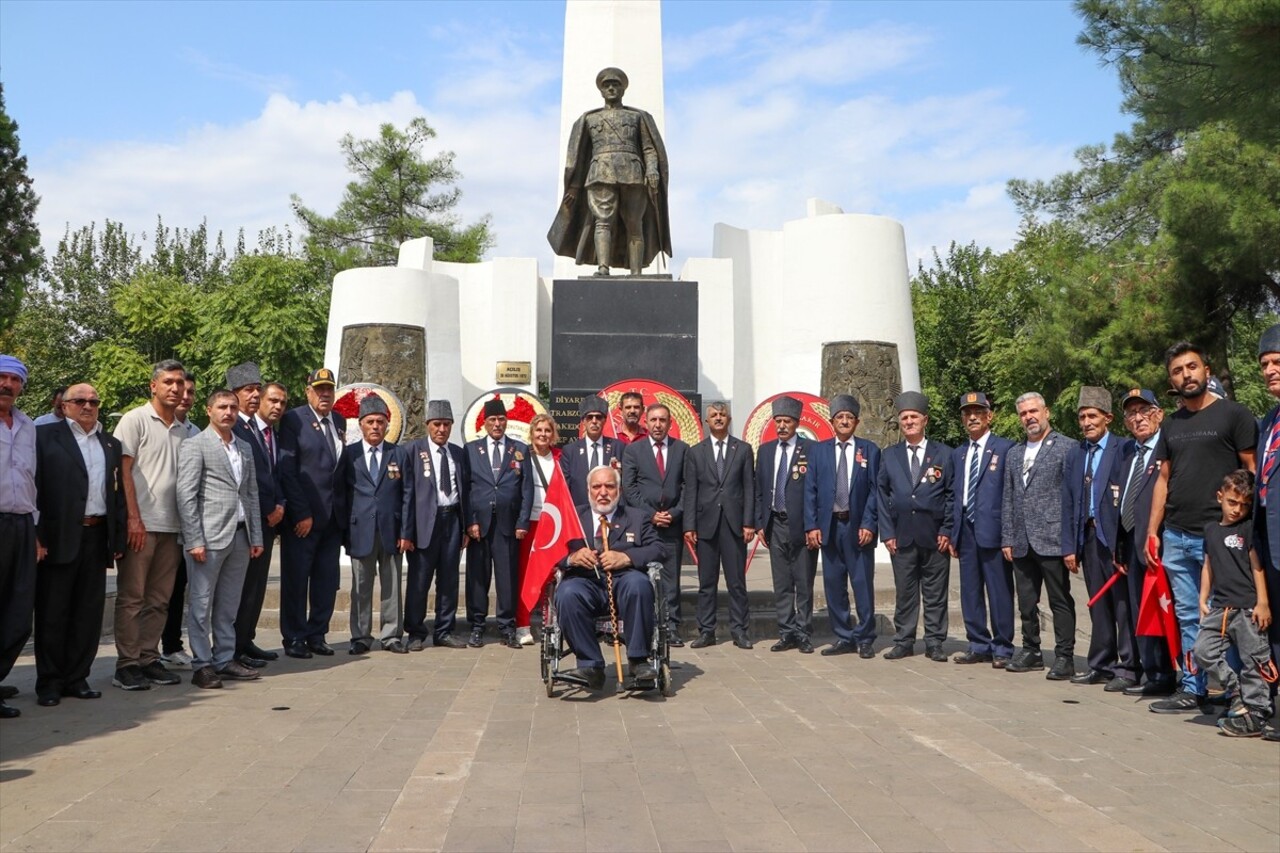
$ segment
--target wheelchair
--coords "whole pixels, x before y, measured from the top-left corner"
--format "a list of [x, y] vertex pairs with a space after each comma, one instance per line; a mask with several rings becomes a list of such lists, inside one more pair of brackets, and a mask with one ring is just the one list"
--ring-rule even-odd
[[[671, 675], [668, 616], [663, 582], [661, 577], [662, 563], [652, 562], [645, 567], [653, 589], [655, 608], [654, 628], [650, 639], [648, 659], [657, 675], [654, 684], [641, 686], [629, 677], [618, 688], [618, 692], [643, 692], [656, 689], [666, 698], [674, 694], [674, 687]], [[547, 697], [554, 697], [557, 684], [579, 686], [559, 677], [561, 661], [572, 652], [563, 636], [555, 602], [555, 588], [563, 575], [559, 569], [545, 587], [541, 608], [542, 624], [540, 648], [540, 666]], [[606, 673], [616, 672], [611, 650], [614, 640], [610, 616], [606, 613], [596, 618], [596, 634], [599, 641], [605, 644]], [[618, 642], [625, 645], [625, 627], [620, 620]]]

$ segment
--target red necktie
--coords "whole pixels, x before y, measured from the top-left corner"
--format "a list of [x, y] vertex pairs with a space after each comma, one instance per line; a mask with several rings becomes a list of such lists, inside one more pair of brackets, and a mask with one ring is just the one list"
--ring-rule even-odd
[[272, 429], [270, 425], [266, 425], [262, 431], [262, 433], [268, 458], [271, 466], [274, 467], [275, 459], [272, 441]]
[[666, 472], [664, 458], [663, 447], [663, 443], [658, 443], [655, 445], [656, 451], [656, 464], [659, 475], [661, 479], [665, 479]]
[[1267, 483], [1277, 464], [1277, 451], [1280, 447], [1280, 424], [1272, 429], [1264, 455], [1260, 478], [1259, 494], [1260, 502], [1265, 505], [1267, 494]]

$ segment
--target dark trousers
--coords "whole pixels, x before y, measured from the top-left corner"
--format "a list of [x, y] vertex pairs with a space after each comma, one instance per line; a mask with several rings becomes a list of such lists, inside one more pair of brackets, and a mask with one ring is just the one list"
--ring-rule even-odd
[[[1135, 635], [1135, 652], [1140, 672], [1148, 682], [1171, 684], [1174, 679], [1174, 671], [1167, 644], [1162, 637], [1140, 636]], [[1135, 531], [1126, 532], [1121, 529], [1116, 550], [1128, 556], [1127, 592], [1129, 601], [1130, 631], [1135, 632], [1140, 608], [1146, 568], [1145, 558], [1140, 556], [1142, 543], [1135, 542]], [[1145, 530], [1139, 533], [1145, 538]]]
[[322, 642], [329, 628], [340, 580], [339, 564], [341, 543], [341, 529], [331, 519], [322, 524], [316, 521], [307, 537], [296, 537], [289, 525], [281, 540], [282, 555], [280, 597], [280, 623], [284, 644], [295, 642]]
[[496, 520], [490, 522], [488, 535], [467, 546], [466, 598], [467, 618], [473, 629], [484, 627], [488, 615], [490, 583], [496, 587], [496, 617], [501, 635], [515, 634], [516, 598], [519, 594], [518, 577], [518, 543], [513, 532], [500, 532]]
[[[1272, 620], [1267, 632], [1273, 663], [1280, 667], [1280, 619], [1276, 618], [1280, 610], [1280, 555], [1271, 555], [1269, 551], [1265, 507], [1255, 506], [1254, 510], [1257, 521], [1257, 527], [1254, 538], [1255, 546], [1259, 551], [1263, 568]], [[1272, 684], [1273, 696], [1278, 685]]]
[[[595, 628], [595, 619], [609, 615], [606, 580], [571, 575], [560, 582], [555, 593], [555, 603], [562, 632], [580, 668], [600, 668], [604, 666], [604, 658]], [[647, 659], [655, 621], [654, 595], [653, 586], [646, 571], [633, 569], [613, 573], [613, 590], [617, 616], [622, 621], [628, 659]]]
[[174, 575], [173, 589], [170, 596], [166, 620], [161, 637], [161, 652], [166, 655], [183, 650], [182, 630], [184, 625], [184, 613], [187, 583], [187, 572], [184, 549]]
[[[830, 624], [837, 639], [860, 644], [873, 642], [876, 636], [874, 593], [874, 546], [861, 547], [856, 544], [857, 537], [856, 522], [836, 520], [829, 528], [831, 532], [830, 540], [824, 539], [822, 547], [824, 591], [826, 595]], [[853, 590], [853, 603], [858, 623], [853, 623], [850, 608], [849, 588]]]
[[106, 524], [83, 528], [79, 553], [73, 561], [61, 564], [43, 563], [39, 566], [36, 582], [34, 633], [37, 677], [36, 690], [56, 695], [66, 688], [79, 685], [87, 679], [101, 640], [107, 568], [113, 560], [108, 548]]
[[1076, 624], [1074, 601], [1070, 589], [1069, 573], [1062, 556], [1043, 556], [1029, 548], [1026, 556], [1014, 558], [1014, 574], [1017, 590], [1018, 606], [1022, 624], [1023, 649], [1040, 652], [1039, 602], [1042, 588], [1046, 589], [1052, 614], [1055, 639], [1055, 652], [1058, 657], [1073, 661]]
[[902, 645], [914, 645], [922, 601], [924, 614], [924, 638], [927, 648], [940, 647], [947, 637], [949, 620], [948, 605], [948, 592], [950, 572], [950, 557], [935, 547], [900, 546], [891, 558], [895, 582], [896, 594], [894, 620], [895, 630], [894, 643]]
[[258, 557], [250, 559], [247, 567], [235, 624], [236, 643], [235, 655], [245, 654], [256, 638], [256, 628], [264, 604], [275, 540], [275, 531], [267, 525], [264, 517], [262, 524], [264, 542], [262, 554]]
[[[1134, 629], [1136, 617], [1130, 613], [1129, 579], [1122, 575], [1089, 611], [1091, 626], [1091, 636], [1088, 654], [1088, 665], [1090, 669], [1137, 681], [1139, 667]], [[1116, 573], [1111, 550], [1098, 540], [1095, 527], [1091, 524], [1086, 527], [1084, 546], [1082, 550], [1082, 570], [1090, 598]]]
[[0, 513], [0, 681], [7, 677], [31, 634], [36, 586], [36, 538], [33, 514]]
[[662, 560], [662, 570], [661, 574], [666, 598], [668, 621], [673, 636], [679, 636], [679, 629], [681, 621], [681, 594], [680, 583], [683, 558], [686, 548], [682, 532], [677, 526], [656, 529], [660, 539], [666, 547], [666, 553]]
[[745, 576], [747, 548], [741, 534], [736, 534], [722, 517], [717, 525], [715, 535], [709, 538], [699, 537], [697, 545], [699, 588], [697, 608], [697, 619], [700, 632], [714, 634], [717, 620], [719, 582], [722, 568], [730, 604], [730, 626], [732, 634], [746, 636], [748, 629], [748, 604]]
[[793, 541], [786, 521], [775, 514], [766, 532], [770, 558], [776, 613], [780, 638], [808, 639], [811, 635], [814, 585], [816, 577], [817, 551], [808, 549], [802, 536]]
[[[462, 525], [460, 511], [455, 506], [448, 511], [438, 510], [430, 542], [426, 548], [408, 552], [408, 574], [405, 602], [405, 629], [410, 639], [425, 640], [430, 633], [437, 642], [452, 633], [455, 628], [458, 602]], [[435, 618], [432, 630], [428, 631], [426, 620], [428, 596], [433, 579], [436, 585]]]
[[1014, 602], [1012, 565], [1004, 559], [1000, 547], [984, 548], [978, 545], [972, 523], [964, 519], [957, 547], [959, 562], [961, 605], [970, 652], [1009, 658], [1013, 653], [1014, 619]]

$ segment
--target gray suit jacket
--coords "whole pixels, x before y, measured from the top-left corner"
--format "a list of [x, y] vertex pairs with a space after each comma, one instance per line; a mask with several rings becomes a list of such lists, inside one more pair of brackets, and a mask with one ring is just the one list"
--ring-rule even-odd
[[1014, 557], [1025, 557], [1029, 549], [1042, 556], [1057, 557], [1075, 553], [1075, 511], [1079, 496], [1068, 474], [1080, 449], [1078, 442], [1051, 430], [1044, 440], [1029, 472], [1025, 486], [1022, 474], [1026, 448], [1025, 441], [1016, 445], [1007, 453], [1002, 510], [1002, 547], [1011, 547]]
[[244, 440], [233, 436], [241, 461], [242, 476], [238, 485], [233, 474], [230, 461], [216, 430], [211, 425], [198, 435], [183, 442], [180, 448], [177, 481], [177, 496], [185, 550], [201, 547], [216, 550], [228, 547], [234, 538], [237, 522], [236, 504], [242, 502], [250, 546], [261, 546], [263, 541], [256, 475], [251, 447]]

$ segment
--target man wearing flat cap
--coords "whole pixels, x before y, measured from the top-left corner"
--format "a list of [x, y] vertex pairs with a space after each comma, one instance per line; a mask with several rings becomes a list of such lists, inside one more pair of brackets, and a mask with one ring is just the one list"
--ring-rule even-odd
[[334, 491], [335, 473], [345, 442], [346, 420], [333, 410], [337, 383], [332, 371], [321, 367], [307, 376], [307, 403], [286, 413], [279, 426], [279, 469], [286, 501], [282, 535], [280, 626], [286, 655], [297, 658], [334, 655], [333, 650], [325, 641], [340, 582], [339, 563], [342, 533], [336, 510]]
[[[408, 575], [405, 606], [405, 624], [409, 651], [422, 651], [430, 639], [435, 645], [450, 648], [466, 648], [466, 642], [453, 634], [456, 624], [459, 590], [459, 568], [462, 549], [467, 544], [464, 517], [468, 510], [471, 475], [467, 454], [449, 441], [454, 422], [451, 404], [446, 400], [429, 400], [426, 409], [427, 437], [416, 440], [406, 447], [413, 502], [412, 510], [405, 515], [405, 537], [414, 545], [408, 552]], [[433, 580], [436, 586], [434, 623], [429, 628], [426, 622], [427, 600]]]
[[566, 444], [560, 458], [560, 464], [565, 476], [575, 506], [581, 507], [589, 504], [587, 477], [590, 470], [603, 465], [620, 469], [624, 442], [604, 435], [604, 426], [609, 416], [609, 408], [606, 399], [596, 395], [591, 395], [583, 399], [580, 408], [582, 436]]
[[[0, 683], [7, 677], [31, 634], [36, 582], [36, 562], [44, 555], [38, 545], [35, 518], [37, 510], [36, 476], [37, 462], [37, 431], [33, 420], [15, 406], [16, 399], [24, 392], [28, 377], [27, 369], [22, 361], [12, 355], [0, 354]], [[20, 711], [2, 701], [10, 694], [7, 690], [0, 698], [0, 718], [20, 717]]]
[[512, 648], [521, 648], [515, 632], [516, 605], [520, 589], [518, 573], [519, 552], [517, 542], [527, 534], [533, 500], [533, 481], [524, 476], [524, 462], [529, 450], [526, 444], [506, 436], [507, 412], [503, 401], [496, 397], [483, 404], [484, 435], [467, 444], [466, 453], [470, 474], [467, 536], [472, 540], [467, 549], [466, 596], [467, 618], [471, 629], [468, 645], [477, 648], [483, 646], [491, 581], [496, 587], [496, 618], [503, 643]]
[[[863, 660], [874, 657], [873, 645], [876, 634], [874, 594], [874, 557], [878, 528], [878, 483], [881, 451], [873, 442], [855, 437], [861, 404], [851, 395], [835, 395], [830, 402], [830, 415], [835, 437], [811, 447], [812, 471], [805, 488], [804, 519], [807, 544], [822, 550], [824, 590], [827, 598], [829, 618], [837, 642], [822, 651], [822, 655], [842, 655], [856, 651]], [[849, 592], [852, 586], [856, 623], [851, 615]]]
[[[1112, 484], [1119, 460], [1131, 454], [1130, 442], [1112, 434], [1108, 428], [1113, 418], [1110, 392], [1102, 387], [1084, 385], [1080, 390], [1077, 411], [1079, 424], [1083, 437], [1070, 476], [1081, 496], [1076, 506], [1076, 553], [1091, 599], [1117, 571], [1114, 556], [1118, 534], [1121, 491]], [[1105, 684], [1106, 692], [1121, 692], [1137, 684], [1137, 657], [1133, 618], [1129, 611], [1128, 580], [1123, 574], [1089, 610], [1091, 633], [1087, 670], [1072, 678], [1072, 683], [1083, 685]]]
[[794, 397], [782, 396], [772, 402], [772, 416], [777, 438], [760, 445], [756, 458], [755, 483], [756, 530], [761, 542], [769, 549], [779, 639], [770, 649], [771, 653], [796, 649], [807, 655], [814, 651], [811, 641], [813, 597], [818, 551], [807, 544], [804, 525], [805, 488], [810, 474], [810, 450], [815, 444], [797, 433], [802, 411], [802, 403]]
[[910, 391], [901, 393], [895, 401], [902, 441], [884, 450], [878, 477], [878, 517], [880, 537], [890, 554], [896, 587], [894, 645], [883, 656], [889, 660], [900, 659], [914, 654], [920, 611], [923, 603], [925, 654], [936, 663], [948, 660], [943, 647], [948, 628], [948, 596], [953, 517], [953, 472], [950, 445], [926, 439], [929, 400], [923, 393]]
[[[1280, 404], [1276, 404], [1261, 422], [1258, 449], [1258, 469], [1254, 513], [1255, 530], [1254, 541], [1263, 565], [1268, 598], [1273, 604], [1273, 617], [1268, 633], [1273, 663], [1280, 662], [1280, 621], [1275, 618], [1275, 602], [1280, 602], [1280, 492], [1280, 478], [1275, 475], [1280, 463]], [[1268, 392], [1280, 400], [1280, 325], [1273, 325], [1261, 335], [1258, 347], [1259, 367]], [[1273, 687], [1273, 718], [1263, 737], [1272, 741], [1280, 740], [1280, 719]]]
[[379, 642], [382, 650], [401, 654], [407, 651], [403, 641], [402, 553], [414, 547], [404, 532], [404, 518], [412, 511], [412, 481], [405, 477], [410, 461], [402, 448], [384, 439], [391, 415], [385, 400], [371, 392], [360, 401], [359, 419], [362, 441], [345, 446], [335, 479], [335, 496], [344, 545], [351, 560], [352, 578], [350, 613], [350, 655], [369, 653], [373, 643], [372, 607], [373, 581], [376, 574], [381, 589]]

